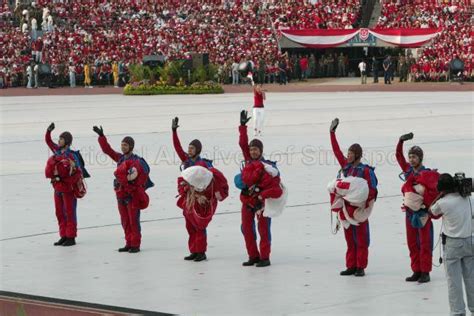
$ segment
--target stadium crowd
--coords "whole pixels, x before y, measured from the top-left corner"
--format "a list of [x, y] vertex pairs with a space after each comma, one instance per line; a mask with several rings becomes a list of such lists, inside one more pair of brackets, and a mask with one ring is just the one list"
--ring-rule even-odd
[[377, 28], [442, 28], [442, 32], [427, 46], [420, 49], [417, 60], [409, 58], [410, 77], [415, 81], [434, 81], [447, 80], [451, 60], [458, 58], [464, 62], [464, 71], [462, 75], [465, 80], [472, 80], [474, 76], [474, 57], [472, 48], [474, 31], [472, 24], [471, 4], [469, 0], [455, 1], [457, 0], [427, 1], [392, 0], [394, 1], [384, 1], [382, 5], [382, 13], [377, 24]]
[[[285, 83], [288, 78], [280, 78], [283, 70], [291, 78], [304, 79], [309, 76], [347, 75], [348, 57], [330, 52], [316, 58], [312, 55], [301, 56], [282, 54], [278, 46], [278, 30], [312, 28], [331, 29], [354, 28], [359, 26], [361, 15], [361, 0], [284, 0], [252, 1], [230, 0], [194, 1], [166, 0], [118, 0], [114, 1], [96, 0], [39, 0], [25, 4], [19, 0], [11, 7], [5, 0], [0, 7], [1, 48], [0, 61], [0, 80], [4, 86], [24, 85], [28, 76], [39, 69], [36, 64], [50, 64], [53, 76], [67, 79], [73, 72], [78, 78], [79, 83], [83, 79], [85, 71], [89, 70], [94, 82], [102, 78], [111, 84], [115, 63], [119, 64], [115, 71], [124, 74], [130, 64], [140, 63], [145, 55], [164, 55], [168, 60], [187, 59], [191, 52], [209, 53], [210, 62], [220, 66], [220, 76], [224, 82], [232, 81], [232, 73], [241, 61], [252, 60], [265, 80]], [[437, 80], [441, 78], [439, 70], [444, 68], [455, 54], [466, 62], [466, 74], [472, 76], [472, 28], [470, 22], [469, 6], [464, 2], [455, 2], [417, 1], [397, 0], [383, 3], [383, 12], [377, 27], [443, 27], [444, 31], [422, 54], [416, 63], [410, 66], [414, 77], [425, 80]]]
[[189, 52], [209, 53], [211, 62], [225, 67], [230, 73], [232, 63], [250, 59], [257, 61], [263, 57], [266, 64], [273, 65], [265, 71], [270, 75], [274, 65], [281, 61], [276, 35], [276, 28], [351, 28], [356, 26], [360, 11], [359, 1], [325, 0], [316, 1], [286, 0], [260, 2], [252, 1], [150, 1], [120, 0], [111, 2], [102, 0], [86, 1], [63, 1], [39, 0], [27, 6], [18, 5], [14, 10], [4, 3], [0, 13], [3, 26], [1, 72], [6, 82], [16, 81], [25, 73], [30, 57], [37, 62], [50, 64], [54, 73], [66, 74], [72, 65], [76, 74], [82, 74], [85, 64], [90, 64], [93, 73], [110, 72], [110, 64], [114, 61], [122, 61], [125, 72], [128, 64], [140, 62], [145, 55], [163, 55], [170, 60], [187, 58]]

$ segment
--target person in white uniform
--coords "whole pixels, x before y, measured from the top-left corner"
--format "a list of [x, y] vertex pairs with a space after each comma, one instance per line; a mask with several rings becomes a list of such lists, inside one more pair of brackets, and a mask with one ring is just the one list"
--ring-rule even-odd
[[366, 71], [367, 65], [363, 59], [358, 65], [359, 71], [360, 69], [361, 77], [361, 84], [366, 84], [367, 82], [367, 73]]
[[264, 117], [264, 101], [266, 98], [265, 92], [262, 89], [261, 83], [253, 86], [254, 96], [253, 116], [254, 120], [254, 136], [261, 136], [263, 131]]

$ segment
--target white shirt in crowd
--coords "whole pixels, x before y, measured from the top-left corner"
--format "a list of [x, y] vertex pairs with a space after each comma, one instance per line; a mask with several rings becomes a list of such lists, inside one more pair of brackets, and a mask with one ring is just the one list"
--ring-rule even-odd
[[43, 14], [42, 16], [43, 20], [46, 20], [48, 15], [49, 15], [49, 10], [46, 6], [44, 9], [43, 7]]
[[431, 207], [431, 212], [435, 215], [442, 215], [444, 235], [454, 238], [466, 238], [474, 236], [474, 220], [471, 207], [473, 203], [471, 197], [464, 198], [458, 193], [450, 193], [445, 196], [434, 203]]
[[22, 32], [25, 33], [28, 31], [28, 25], [25, 21], [25, 23], [23, 23], [22, 28]]
[[366, 63], [363, 61], [359, 63], [358, 67], [361, 72], [361, 73], [366, 71]]
[[32, 18], [31, 22], [31, 26], [32, 30], [37, 30], [37, 20], [34, 18]]

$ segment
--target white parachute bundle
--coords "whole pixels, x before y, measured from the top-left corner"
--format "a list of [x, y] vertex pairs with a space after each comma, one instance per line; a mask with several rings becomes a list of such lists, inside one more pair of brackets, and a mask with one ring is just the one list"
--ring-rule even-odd
[[213, 173], [206, 168], [201, 166], [192, 166], [182, 171], [181, 175], [185, 181], [197, 191], [200, 192], [204, 191], [208, 187], [211, 182], [213, 178]]
[[[367, 208], [365, 204], [368, 198], [369, 192], [368, 182], [364, 178], [350, 176], [345, 178], [335, 179], [328, 184], [328, 190], [330, 194], [335, 194], [335, 198], [333, 204], [331, 205], [331, 209], [341, 209], [346, 220], [342, 221], [342, 225], [346, 228], [352, 225], [356, 226], [360, 223], [368, 219], [372, 212], [374, 204], [372, 200], [369, 204]], [[357, 207], [353, 215], [352, 219], [347, 212], [344, 201], [346, 201], [353, 206]]]
[[342, 197], [345, 201], [349, 202], [351, 205], [359, 207], [364, 206], [367, 200], [369, 194], [369, 190], [368, 183], [365, 179], [358, 177], [353, 177], [351, 176], [346, 178], [336, 179], [332, 181], [328, 184], [328, 191]]
[[281, 215], [285, 207], [287, 202], [288, 192], [287, 188], [282, 184], [284, 183], [280, 183], [281, 188], [283, 193], [282, 194], [279, 198], [269, 198], [265, 200], [265, 209], [263, 215], [270, 218], [276, 217]]

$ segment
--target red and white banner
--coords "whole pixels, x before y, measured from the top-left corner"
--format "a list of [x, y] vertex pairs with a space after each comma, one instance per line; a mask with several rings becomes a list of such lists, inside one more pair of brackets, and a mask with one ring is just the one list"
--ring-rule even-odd
[[341, 30], [327, 30], [316, 29], [312, 30], [280, 30], [283, 36], [284, 36], [290, 40], [297, 43], [309, 48], [325, 48], [338, 46], [348, 41], [359, 33], [359, 29]]
[[437, 29], [351, 29], [347, 30], [343, 29], [324, 30], [320, 29], [298, 30], [280, 30], [281, 34], [288, 39], [305, 47], [312, 48], [326, 48], [339, 46], [349, 41], [357, 35], [364, 41], [368, 38], [370, 34], [385, 42], [402, 47], [419, 47], [430, 41], [440, 33], [443, 29]]
[[377, 38], [385, 42], [400, 46], [401, 47], [419, 47], [423, 45], [441, 33], [442, 29], [441, 28], [437, 29], [381, 29], [369, 30], [369, 32]]

